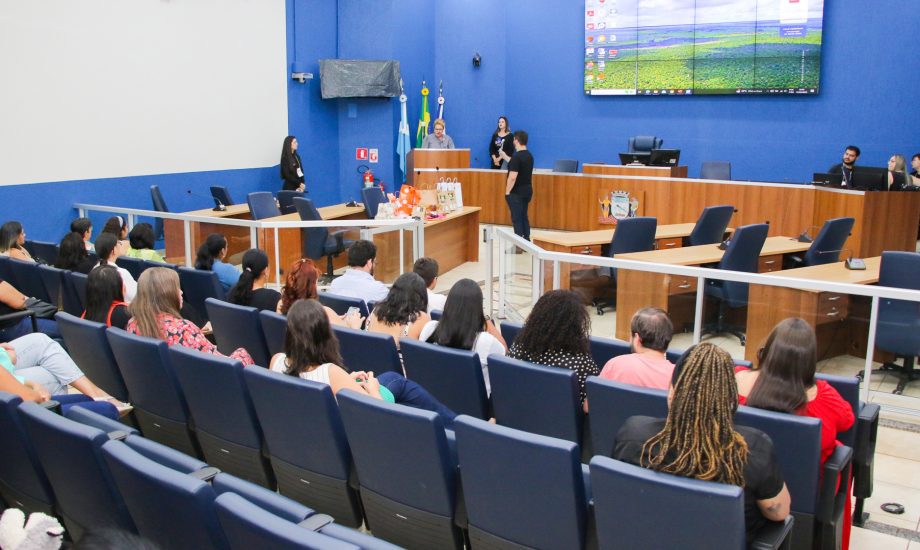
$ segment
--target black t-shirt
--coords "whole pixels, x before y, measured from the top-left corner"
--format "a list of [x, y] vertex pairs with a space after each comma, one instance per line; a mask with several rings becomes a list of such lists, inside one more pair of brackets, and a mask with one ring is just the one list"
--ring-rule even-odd
[[[495, 133], [492, 134], [489, 148], [490, 156], [497, 156], [500, 150], [504, 151], [509, 156], [513, 156], [514, 152], [513, 139], [513, 133], [509, 133], [502, 137]], [[492, 164], [492, 169], [499, 169], [502, 163], [500, 159], [498, 164]]]
[[[755, 501], [776, 497], [783, 488], [784, 480], [773, 451], [773, 444], [769, 437], [758, 429], [742, 426], [735, 426], [735, 430], [743, 436], [749, 448], [749, 455], [743, 471], [745, 485], [744, 490], [746, 528], [749, 537], [767, 522], [762, 515]], [[664, 428], [665, 420], [644, 416], [633, 416], [626, 421], [618, 433], [613, 455], [615, 459], [633, 464], [639, 465], [643, 445], [649, 439], [660, 432]]]
[[529, 150], [521, 150], [514, 153], [509, 164], [508, 171], [518, 173], [514, 186], [510, 193], [521, 194], [532, 192], [532, 175], [534, 163], [534, 159]]
[[275, 290], [267, 288], [261, 288], [253, 291], [253, 294], [249, 306], [261, 310], [275, 311], [281, 296], [279, 292]]

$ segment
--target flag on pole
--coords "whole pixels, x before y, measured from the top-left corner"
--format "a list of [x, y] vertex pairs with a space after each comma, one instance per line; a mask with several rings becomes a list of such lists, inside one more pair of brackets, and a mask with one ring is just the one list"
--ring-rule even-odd
[[421, 149], [425, 138], [428, 134], [428, 129], [430, 121], [430, 113], [428, 105], [428, 99], [429, 91], [424, 80], [421, 88], [422, 101], [416, 139], [416, 147]]
[[401, 106], [401, 116], [397, 138], [397, 153], [399, 157], [399, 161], [400, 169], [403, 174], [403, 181], [407, 180], [406, 167], [406, 157], [411, 148], [409, 128], [407, 113], [407, 97], [404, 92], [402, 78], [400, 81], [401, 93], [399, 99]]
[[437, 119], [444, 119], [443, 112], [445, 100], [443, 96], [443, 81], [441, 81], [439, 87], [439, 94], [437, 102], [438, 104]]

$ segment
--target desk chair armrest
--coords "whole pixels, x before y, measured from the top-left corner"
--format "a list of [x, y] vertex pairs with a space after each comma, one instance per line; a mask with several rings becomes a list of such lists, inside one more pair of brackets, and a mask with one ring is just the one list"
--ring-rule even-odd
[[853, 462], [854, 494], [857, 498], [867, 498], [871, 496], [873, 488], [873, 471], [879, 421], [880, 406], [876, 404], [862, 404], [857, 420], [857, 436]]
[[786, 549], [791, 548], [791, 538], [790, 534], [794, 523], [794, 519], [792, 514], [782, 521], [769, 522], [756, 532], [749, 546], [749, 550], [769, 550]]
[[815, 516], [817, 523], [829, 523], [837, 516], [838, 508], [842, 511], [842, 505], [845, 499], [853, 455], [853, 450], [849, 447], [839, 444], [824, 464], [819, 491], [818, 505]]
[[0, 323], [5, 323], [9, 321], [15, 321], [27, 317], [31, 317], [32, 332], [38, 332], [36, 316], [36, 311], [29, 309], [26, 309], [2, 315], [0, 315]]

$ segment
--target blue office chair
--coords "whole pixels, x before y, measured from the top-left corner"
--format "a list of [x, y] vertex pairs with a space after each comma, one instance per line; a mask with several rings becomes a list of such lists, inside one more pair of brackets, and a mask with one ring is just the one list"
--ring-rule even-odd
[[558, 173], [578, 173], [578, 160], [564, 159], [562, 160], [556, 160], [553, 167], [552, 171]]
[[341, 390], [336, 396], [356, 467], [368, 524], [372, 526], [374, 535], [398, 545], [413, 548], [462, 548], [464, 542], [460, 529], [455, 523], [457, 496], [457, 464], [450, 451], [442, 420], [437, 413], [389, 403], [349, 390]]
[[828, 219], [823, 225], [807, 251], [801, 257], [792, 255], [790, 258], [792, 262], [788, 267], [804, 267], [839, 262], [839, 257], [846, 241], [850, 235], [856, 219], [849, 217]]
[[265, 338], [268, 353], [270, 357], [283, 351], [284, 341], [287, 328], [287, 320], [285, 316], [272, 311], [260, 311], [259, 318]]
[[619, 430], [629, 417], [638, 415], [662, 418], [668, 416], [667, 391], [658, 389], [646, 388], [617, 382], [593, 376], [588, 378], [586, 385], [591, 417], [590, 430], [593, 450], [596, 455], [611, 456], [613, 452]]
[[[329, 278], [333, 277], [333, 258], [343, 252], [355, 242], [344, 238], [345, 230], [330, 231], [325, 227], [303, 228], [303, 255], [314, 260], [318, 260], [325, 256], [327, 260], [326, 274]], [[302, 221], [322, 221], [322, 217], [310, 199], [298, 197], [293, 199], [293, 204]]]
[[401, 341], [401, 349], [407, 378], [417, 382], [442, 403], [458, 414], [468, 415], [482, 419], [490, 419], [488, 399], [485, 386], [482, 365], [476, 351], [455, 349], [406, 338]]
[[722, 241], [731, 218], [735, 210], [733, 206], [727, 205], [709, 206], [704, 208], [699, 218], [690, 234], [685, 241], [685, 246], [697, 246], [707, 244], [714, 244]]
[[110, 395], [123, 402], [130, 402], [131, 398], [106, 335], [106, 325], [74, 316], [64, 312], [58, 312], [55, 317], [69, 355], [86, 376], [92, 379], [94, 383]]
[[214, 199], [217, 206], [221, 205], [226, 206], [234, 205], [235, 203], [232, 199], [226, 186], [210, 186], [210, 191], [211, 195]]
[[[612, 258], [619, 254], [654, 250], [655, 244], [655, 237], [657, 226], [657, 219], [653, 217], [634, 217], [624, 219], [619, 221], [615, 230], [610, 244], [606, 246], [602, 252], [606, 256]], [[594, 298], [593, 303], [599, 316], [604, 314], [604, 307], [615, 305], [615, 298]], [[610, 285], [615, 296], [617, 285], [617, 268], [600, 268], [600, 272], [610, 277]]]
[[52, 303], [52, 299], [43, 283], [39, 270], [39, 264], [33, 262], [9, 258], [7, 258], [7, 265], [12, 277], [10, 282], [19, 292], [28, 297], [34, 297], [39, 299], [48, 303]]
[[243, 365], [240, 361], [201, 352], [178, 346], [169, 349], [169, 354], [178, 382], [186, 397], [189, 408], [195, 420], [194, 429], [206, 460], [210, 464], [232, 474], [266, 487], [274, 488], [276, 479], [267, 459], [263, 454], [264, 443], [261, 429], [247, 388], [243, 378]]
[[256, 368], [246, 368], [243, 374], [264, 434], [273, 470], [277, 477], [279, 492], [289, 498], [336, 518], [342, 524], [354, 527], [360, 526], [363, 518], [356, 478], [353, 474], [351, 453], [335, 399], [329, 386], [295, 377]]
[[585, 548], [588, 494], [580, 460], [579, 447], [575, 443], [528, 433], [463, 416], [456, 419], [455, 426], [458, 455], [462, 470], [463, 497], [467, 508], [470, 540], [472, 548]]
[[126, 256], [121, 256], [116, 259], [116, 265], [127, 270], [135, 280], [138, 280], [142, 272], [148, 267], [146, 263], [143, 259]]
[[[756, 273], [760, 254], [767, 236], [769, 228], [768, 224], [754, 224], [740, 227], [736, 229], [718, 265], [718, 269], [740, 272]], [[728, 326], [725, 319], [728, 308], [739, 308], [747, 305], [749, 284], [738, 282], [706, 279], [705, 295], [713, 298], [719, 302], [719, 309], [716, 323], [704, 328], [704, 333], [730, 333], [739, 338], [742, 346], [746, 344], [746, 337], [741, 328]]]
[[652, 136], [635, 136], [628, 139], [628, 153], [650, 153], [652, 150], [661, 148], [663, 143], [663, 139]]
[[709, 180], [714, 180], [731, 181], [731, 163], [728, 161], [704, 161], [701, 166], [700, 179]]
[[378, 374], [383, 372], [392, 371], [402, 375], [403, 371], [395, 343], [392, 337], [385, 334], [368, 332], [337, 325], [332, 328], [339, 341], [341, 355], [347, 369], [353, 371], [372, 371]]
[[[169, 212], [169, 211], [158, 185], [151, 185], [150, 188], [151, 197], [154, 211], [161, 212]], [[164, 223], [162, 218], [154, 218], [154, 232], [156, 241], [162, 240], [164, 236]]]
[[558, 367], [537, 365], [516, 359], [492, 355], [489, 359], [489, 372], [494, 416], [500, 425], [570, 441], [581, 444], [584, 416], [580, 399], [577, 377], [574, 371]]
[[45, 288], [46, 292], [51, 299], [52, 304], [62, 307], [62, 287], [64, 283], [64, 271], [49, 265], [39, 265], [38, 273]]
[[337, 315], [345, 315], [351, 307], [359, 307], [360, 315], [366, 318], [369, 312], [368, 307], [362, 299], [353, 297], [339, 295], [327, 292], [320, 292], [317, 297], [321, 304], [333, 310]]
[[31, 240], [26, 240], [24, 246], [33, 258], [39, 263], [47, 265], [53, 265], [57, 259], [59, 251], [59, 247], [56, 243]]
[[258, 220], [280, 216], [281, 212], [271, 192], [252, 192], [247, 195], [247, 202], [249, 206], [251, 216], [253, 220]]
[[40, 512], [50, 515], [55, 515], [55, 495], [24, 426], [19, 410], [22, 400], [19, 396], [0, 391], [0, 446], [3, 450], [0, 454], [0, 496], [7, 506], [22, 509], [25, 513]]
[[[901, 394], [908, 383], [920, 377], [914, 368], [916, 358], [920, 353], [920, 303], [882, 298], [879, 301], [876, 337], [876, 347], [881, 350], [888, 351], [903, 359], [903, 364], [885, 363], [879, 372], [895, 374], [900, 380], [893, 394]], [[920, 279], [916, 276], [920, 268], [920, 253], [887, 251], [882, 253], [878, 285], [899, 288], [916, 290], [920, 289]]]
[[199, 445], [189, 424], [191, 420], [185, 398], [175, 376], [167, 351], [168, 347], [165, 341], [130, 334], [117, 328], [109, 328], [106, 332], [109, 343], [131, 397], [135, 417], [144, 437], [160, 443], [192, 456], [201, 456]]
[[366, 187], [361, 189], [362, 200], [368, 218], [372, 219], [376, 217], [379, 205], [387, 201], [386, 197], [382, 189], [375, 186], [373, 187]]
[[259, 316], [259, 309], [234, 304], [213, 298], [206, 298], [205, 304], [219, 351], [225, 355], [231, 355], [237, 348], [242, 347], [248, 351], [256, 365], [268, 368], [270, 359], [265, 338]]
[[519, 323], [514, 323], [506, 320], [501, 322], [499, 328], [500, 332], [508, 347], [509, 350], [514, 340], [523, 328], [523, 324]]
[[225, 299], [225, 293], [216, 273], [212, 271], [200, 270], [183, 266], [178, 268], [178, 273], [183, 296], [183, 303], [191, 308], [189, 320], [200, 326], [204, 325], [209, 319], [208, 312], [204, 302], [209, 298], [221, 300]]
[[304, 191], [282, 190], [277, 193], [278, 206], [282, 215], [291, 214], [297, 211], [294, 202], [295, 198], [304, 198]]

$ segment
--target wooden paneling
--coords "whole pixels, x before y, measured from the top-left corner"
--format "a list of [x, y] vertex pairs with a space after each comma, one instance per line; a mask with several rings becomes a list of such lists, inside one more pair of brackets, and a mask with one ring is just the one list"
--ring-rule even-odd
[[920, 192], [871, 192], [866, 194], [863, 215], [863, 223], [860, 230], [861, 242], [858, 248], [860, 256], [864, 257], [880, 255], [884, 250], [903, 250], [914, 251], [916, 245], [918, 221], [920, 221]]
[[663, 177], [686, 178], [688, 171], [686, 166], [662, 167], [627, 165], [612, 165], [587, 163], [582, 166], [582, 172], [586, 174], [615, 175], [650, 177]]
[[418, 169], [437, 168], [441, 169], [462, 168], [470, 168], [470, 149], [448, 149], [444, 150], [432, 149], [413, 149], [407, 154], [406, 165], [407, 183], [417, 185], [416, 177]]

